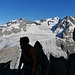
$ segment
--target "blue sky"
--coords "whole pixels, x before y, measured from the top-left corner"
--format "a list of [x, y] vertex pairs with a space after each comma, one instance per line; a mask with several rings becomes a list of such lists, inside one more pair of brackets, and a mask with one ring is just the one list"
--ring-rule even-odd
[[71, 16], [75, 16], [75, 0], [0, 0], [0, 24], [4, 24], [11, 20], [13, 20], [18, 19], [23, 17], [27, 19], [29, 22], [29, 20], [33, 21], [34, 20], [38, 20], [39, 18], [39, 20], [43, 18], [45, 19], [48, 18], [53, 18], [57, 16], [62, 19], [63, 18], [66, 16], [70, 15]]

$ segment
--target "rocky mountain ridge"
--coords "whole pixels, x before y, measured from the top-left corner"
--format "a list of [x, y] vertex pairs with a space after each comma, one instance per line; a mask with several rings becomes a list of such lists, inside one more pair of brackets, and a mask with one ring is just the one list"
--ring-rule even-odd
[[[59, 17], [51, 18], [45, 19], [47, 20], [41, 19], [43, 20], [38, 20], [31, 22], [33, 21], [28, 21], [24, 18], [22, 18], [18, 20], [14, 20], [10, 21], [6, 24], [4, 25], [6, 26], [0, 26], [0, 56], [1, 62], [0, 60], [1, 64], [2, 62], [6, 62], [10, 60], [12, 60], [11, 64], [11, 68], [17, 68], [18, 64], [17, 62], [19, 61], [20, 54], [21, 50], [20, 52], [19, 41], [20, 37], [24, 36], [28, 36], [29, 37], [31, 42], [29, 43], [32, 45], [36, 44], [35, 43], [35, 41], [39, 40], [43, 47], [43, 49], [49, 60], [50, 58], [50, 54], [51, 54], [56, 57], [64, 56], [62, 57], [67, 58], [67, 50], [70, 53], [74, 53], [75, 51], [75, 44], [73, 39], [72, 38], [73, 34], [72, 34], [74, 30], [75, 24], [75, 18], [71, 16], [66, 16], [65, 18], [61, 20]], [[10, 57], [10, 58], [7, 57], [11, 56]]]

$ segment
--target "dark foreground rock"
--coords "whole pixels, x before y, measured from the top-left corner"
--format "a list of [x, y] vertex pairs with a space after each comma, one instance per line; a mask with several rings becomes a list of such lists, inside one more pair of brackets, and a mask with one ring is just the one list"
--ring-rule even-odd
[[50, 55], [50, 59], [51, 69], [51, 75], [75, 75], [75, 53], [71, 54], [70, 54], [68, 58], [69, 59], [65, 59], [64, 57], [55, 58], [54, 56]]
[[[34, 75], [75, 75], [75, 53], [69, 54], [67, 59], [66, 59], [63, 57], [61, 57], [57, 58], [52, 55], [50, 55], [50, 60], [48, 60], [46, 55], [44, 54], [43, 49], [40, 43], [38, 42], [37, 41], [35, 45], [34, 45], [36, 49], [39, 49], [40, 53], [39, 52], [40, 56], [40, 60], [38, 61], [40, 61], [37, 67], [36, 74]], [[4, 49], [0, 51], [0, 75], [20, 75], [18, 74], [23, 75], [24, 75], [24, 71], [26, 70], [20, 69], [20, 72], [18, 72], [18, 69], [17, 69], [19, 61], [20, 53], [19, 47], [17, 46], [13, 46], [15, 47], [5, 48]]]

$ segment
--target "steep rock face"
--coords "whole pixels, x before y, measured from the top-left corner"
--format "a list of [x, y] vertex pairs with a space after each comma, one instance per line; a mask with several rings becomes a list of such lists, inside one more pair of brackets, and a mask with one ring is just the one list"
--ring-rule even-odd
[[[75, 54], [75, 52], [74, 48], [75, 50], [74, 46], [73, 33], [75, 26], [75, 18], [71, 16], [67, 16], [61, 20], [58, 24], [57, 27], [54, 32], [55, 33], [57, 38], [61, 38], [59, 39], [57, 39], [56, 43], [58, 47], [64, 47], [61, 49], [67, 52], [68, 50], [69, 53], [73, 53], [74, 52]], [[62, 40], [60, 42], [60, 39], [64, 39]], [[63, 41], [64, 40], [66, 41]]]
[[[65, 18], [60, 21], [56, 30], [55, 31], [56, 35], [57, 34], [61, 33], [58, 31], [63, 31], [65, 27], [66, 27], [66, 29], [63, 33], [63, 37], [61, 37], [65, 39], [66, 37], [67, 36], [72, 38], [72, 36], [73, 30], [70, 29], [74, 29], [70, 27], [75, 27], [74, 24], [75, 26], [75, 21], [74, 17], [68, 16], [65, 17]], [[66, 26], [66, 25], [67, 25], [68, 26]]]
[[22, 27], [25, 32], [26, 30], [27, 19], [26, 21], [23, 17], [21, 23], [20, 21], [20, 26], [19, 26], [21, 30]]
[[74, 25], [75, 23], [75, 18], [70, 16], [67, 16], [63, 19], [70, 20]]
[[13, 33], [17, 33], [22, 31], [21, 30], [22, 28], [25, 32], [26, 31], [26, 27], [27, 21], [25, 18], [22, 18], [18, 20], [13, 20], [8, 22], [7, 25], [1, 28], [0, 33], [1, 33], [0, 36], [5, 35], [9, 35]]

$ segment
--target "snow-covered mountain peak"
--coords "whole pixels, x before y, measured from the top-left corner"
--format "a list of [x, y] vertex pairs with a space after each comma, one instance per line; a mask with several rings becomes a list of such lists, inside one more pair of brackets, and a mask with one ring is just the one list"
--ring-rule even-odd
[[59, 20], [60, 19], [57, 15], [54, 19]]

